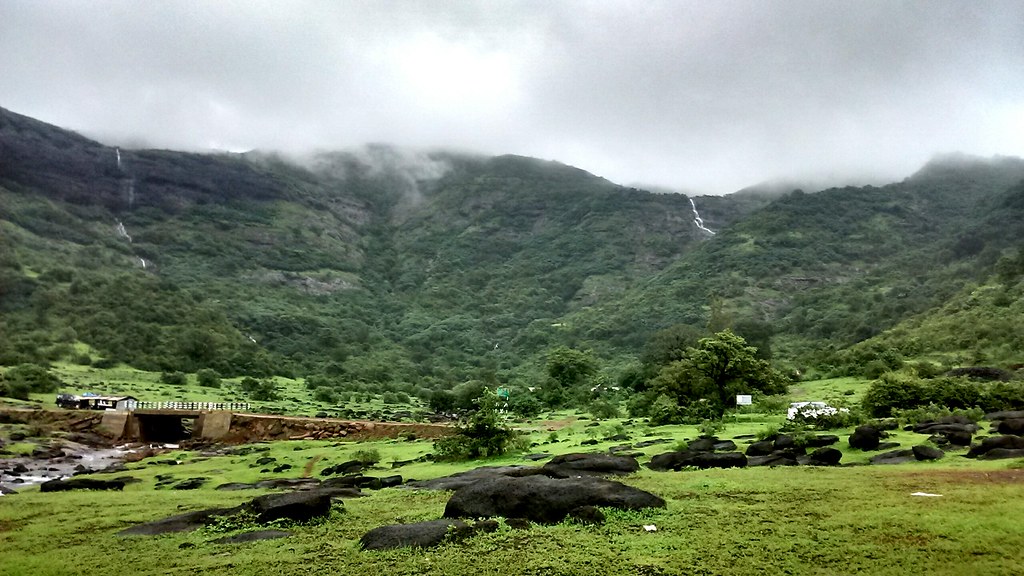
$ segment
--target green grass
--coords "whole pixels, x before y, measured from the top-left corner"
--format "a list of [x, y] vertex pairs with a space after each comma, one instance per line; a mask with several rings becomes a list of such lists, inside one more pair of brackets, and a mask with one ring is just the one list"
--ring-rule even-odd
[[[156, 574], [487, 574], [861, 574], [1012, 574], [1024, 563], [1024, 538], [1017, 520], [1024, 511], [1024, 483], [1006, 478], [1008, 463], [950, 461], [944, 463], [831, 469], [744, 469], [659, 473], [643, 470], [624, 481], [667, 498], [669, 509], [639, 512], [609, 511], [606, 525], [595, 527], [564, 523], [518, 531], [507, 529], [436, 549], [363, 552], [356, 547], [360, 535], [382, 524], [437, 519], [442, 513], [448, 494], [395, 489], [372, 492], [366, 498], [348, 500], [325, 522], [296, 527], [292, 538], [240, 545], [211, 544], [221, 533], [208, 530], [154, 537], [119, 537], [114, 533], [133, 524], [205, 507], [236, 505], [260, 492], [220, 492], [207, 488], [191, 491], [154, 490], [149, 480], [128, 486], [123, 493], [109, 492], [44, 494], [31, 491], [4, 498], [0, 507], [0, 574], [53, 575], [119, 573]], [[221, 457], [172, 467], [137, 464], [133, 476], [182, 471], [182, 477], [221, 468], [225, 479], [240, 480], [252, 476], [248, 463], [259, 455]], [[320, 451], [340, 462], [355, 445], [332, 449], [324, 443], [284, 442], [270, 445], [272, 455], [300, 460]], [[407, 456], [421, 449], [419, 443], [371, 443], [383, 453]], [[420, 470], [424, 475], [445, 474], [468, 465], [428, 465]], [[916, 490], [942, 494], [940, 498], [910, 497]], [[657, 525], [657, 532], [645, 532], [644, 524]]]

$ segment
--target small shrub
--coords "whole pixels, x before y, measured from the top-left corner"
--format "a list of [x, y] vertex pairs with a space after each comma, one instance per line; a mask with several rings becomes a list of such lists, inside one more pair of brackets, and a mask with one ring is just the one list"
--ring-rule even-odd
[[597, 399], [590, 404], [587, 411], [596, 419], [609, 419], [619, 417], [620, 411], [617, 404], [605, 399]]
[[976, 407], [969, 409], [951, 409], [947, 407], [934, 404], [912, 409], [897, 409], [893, 410], [893, 416], [902, 424], [915, 424], [923, 422], [937, 420], [944, 417], [953, 416], [963, 416], [974, 422], [981, 420], [984, 416], [985, 412], [981, 409]]
[[770, 439], [776, 437], [780, 433], [779, 428], [772, 426], [761, 430], [756, 433], [756, 439], [759, 441]]
[[210, 388], [219, 388], [221, 385], [221, 379], [219, 374], [215, 370], [208, 368], [204, 368], [197, 371], [196, 374], [197, 381], [200, 386]]
[[182, 372], [176, 371], [174, 372], [162, 372], [160, 378], [160, 382], [166, 384], [180, 386], [187, 384], [187, 376]]
[[702, 437], [711, 437], [716, 436], [724, 429], [724, 425], [721, 420], [704, 419], [697, 429]]
[[352, 455], [352, 459], [359, 461], [362, 464], [368, 466], [373, 465], [381, 461], [381, 457], [379, 451], [376, 449], [364, 449], [356, 451]]
[[326, 387], [319, 387], [314, 390], [313, 395], [314, 400], [323, 403], [330, 404], [334, 404], [338, 401], [338, 397], [334, 390]]
[[75, 356], [74, 361], [77, 365], [88, 366], [92, 365], [92, 359], [89, 354], [83, 353], [84, 354], [79, 354]]
[[650, 420], [650, 425], [656, 426], [682, 423], [682, 416], [679, 405], [671, 398], [666, 395], [661, 395], [649, 406], [648, 413]]
[[477, 409], [471, 412], [459, 422], [456, 434], [436, 441], [434, 445], [436, 458], [440, 460], [463, 460], [489, 457], [522, 450], [528, 447], [526, 438], [499, 422], [499, 416], [496, 408], [498, 399], [493, 392], [486, 392], [477, 400]]

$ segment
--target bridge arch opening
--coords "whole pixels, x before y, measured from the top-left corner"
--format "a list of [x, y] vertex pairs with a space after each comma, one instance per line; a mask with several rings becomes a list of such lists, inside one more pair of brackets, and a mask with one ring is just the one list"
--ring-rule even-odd
[[195, 416], [189, 416], [185, 417], [178, 415], [150, 414], [136, 414], [135, 416], [138, 422], [139, 438], [142, 442], [163, 443], [176, 443], [193, 437], [193, 430], [195, 422]]

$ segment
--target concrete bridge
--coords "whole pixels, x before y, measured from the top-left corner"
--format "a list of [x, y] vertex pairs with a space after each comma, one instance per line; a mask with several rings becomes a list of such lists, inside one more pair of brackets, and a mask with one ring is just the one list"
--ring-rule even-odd
[[438, 424], [352, 421], [337, 419], [266, 415], [207, 409], [197, 407], [193, 409], [175, 409], [167, 408], [104, 412], [97, 431], [113, 438], [128, 441], [172, 443], [193, 440], [236, 444], [268, 440], [344, 438], [359, 440], [402, 437], [433, 438], [449, 435], [454, 432], [450, 426]]

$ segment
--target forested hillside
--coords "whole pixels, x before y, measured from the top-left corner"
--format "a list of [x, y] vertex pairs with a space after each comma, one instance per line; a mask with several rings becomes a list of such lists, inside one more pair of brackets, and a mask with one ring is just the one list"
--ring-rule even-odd
[[[0, 364], [68, 360], [102, 365], [123, 362], [148, 370], [189, 372], [210, 367], [225, 375], [316, 375], [329, 382], [383, 389], [445, 390], [465, 381], [526, 382], [540, 373], [546, 355], [560, 345], [593, 352], [608, 379], [624, 373], [668, 331], [732, 329], [794, 369], [842, 373], [892, 348], [907, 357], [932, 355], [943, 360], [1014, 362], [1018, 345], [1005, 332], [1018, 299], [1024, 164], [1020, 159], [939, 158], [904, 181], [885, 186], [792, 192], [772, 197], [748, 193], [693, 200], [714, 234], [696, 225], [690, 197], [623, 187], [570, 166], [523, 157], [404, 151], [382, 146], [295, 159], [267, 152], [206, 154], [113, 148], [0, 108]], [[948, 323], [971, 302], [984, 302], [988, 312], [968, 318], [976, 337]]]

